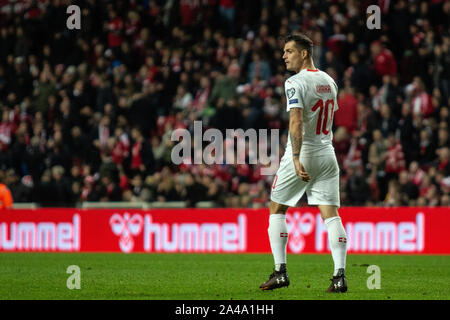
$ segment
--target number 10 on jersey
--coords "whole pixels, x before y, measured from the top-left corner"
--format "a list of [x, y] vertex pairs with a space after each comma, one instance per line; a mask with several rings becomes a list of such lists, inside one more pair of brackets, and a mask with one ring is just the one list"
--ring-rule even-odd
[[331, 124], [329, 130], [327, 130], [328, 120], [328, 116], [329, 104], [331, 104], [331, 108], [330, 123], [332, 124], [334, 109], [334, 101], [332, 100], [326, 100], [325, 102], [321, 99], [319, 99], [312, 108], [313, 112], [320, 108], [319, 112], [316, 129], [316, 134], [318, 135], [322, 133], [325, 135], [328, 135], [331, 129]]

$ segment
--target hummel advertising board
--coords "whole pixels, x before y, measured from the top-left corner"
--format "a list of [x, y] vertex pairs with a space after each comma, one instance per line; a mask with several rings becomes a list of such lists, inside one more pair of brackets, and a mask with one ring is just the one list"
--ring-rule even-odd
[[[175, 252], [216, 253], [270, 253], [270, 247], [267, 233], [269, 213], [267, 209], [173, 209], [139, 210], [98, 209], [94, 210], [74, 209], [37, 209], [35, 210], [4, 210], [0, 212], [0, 251], [5, 252], [25, 251], [36, 252], [116, 252], [171, 253]], [[349, 253], [430, 254], [450, 254], [450, 238], [445, 236], [450, 228], [450, 210], [446, 208], [357, 208], [340, 208], [340, 215], [347, 233], [347, 247]], [[326, 228], [316, 208], [291, 208], [286, 215], [289, 233], [288, 253], [325, 253], [329, 252]]]

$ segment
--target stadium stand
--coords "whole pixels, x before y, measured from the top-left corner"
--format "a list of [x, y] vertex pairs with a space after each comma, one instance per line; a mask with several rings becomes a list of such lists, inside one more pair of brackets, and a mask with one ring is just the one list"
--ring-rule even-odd
[[[315, 41], [315, 65], [330, 74], [338, 82], [340, 111], [335, 114], [334, 143], [341, 170], [341, 201], [343, 206], [450, 206], [449, 115], [450, 93], [450, 2], [443, 0], [424, 1], [282, 0], [243, 1], [225, 0], [61, 1], [15, 1], [1, 0], [0, 8], [0, 169], [16, 205], [32, 202], [34, 206], [89, 206], [93, 203], [135, 203], [129, 206], [180, 206], [266, 207], [273, 177], [260, 175], [261, 165], [174, 165], [171, 160], [171, 133], [178, 128], [193, 130], [193, 120], [202, 120], [204, 128], [279, 129], [282, 155], [288, 126], [283, 85], [287, 75], [282, 60], [283, 35], [303, 31]], [[366, 7], [371, 4], [380, 5], [382, 29], [369, 30], [366, 26]], [[81, 9], [81, 30], [68, 30], [66, 7], [76, 3]]]

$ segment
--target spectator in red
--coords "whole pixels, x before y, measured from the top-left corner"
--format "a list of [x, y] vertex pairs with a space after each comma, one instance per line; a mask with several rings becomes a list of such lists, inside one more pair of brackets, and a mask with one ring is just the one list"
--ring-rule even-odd
[[110, 19], [107, 26], [108, 32], [109, 30], [108, 37], [108, 44], [110, 49], [119, 48], [121, 46], [123, 39], [122, 33], [124, 25], [122, 19], [119, 17], [114, 9], [109, 10], [109, 17]]
[[80, 200], [83, 201], [99, 201], [99, 196], [95, 189], [94, 190], [95, 182], [95, 178], [91, 175], [86, 175], [84, 179], [84, 184], [81, 189]]
[[425, 174], [422, 182], [419, 187], [419, 197], [425, 197], [429, 190], [433, 188], [433, 185], [431, 177], [427, 174]]
[[123, 162], [129, 155], [130, 144], [129, 140], [128, 135], [121, 127], [119, 127], [115, 129], [114, 136], [115, 143], [113, 148], [111, 152], [111, 156], [113, 161], [116, 165], [121, 166]]
[[201, 4], [200, 1], [182, 0], [180, 2], [180, 12], [182, 25], [186, 27], [190, 27], [194, 26], [197, 22], [197, 19]]
[[348, 152], [342, 162], [345, 169], [352, 167], [353, 168], [363, 168], [362, 153], [360, 149], [360, 147], [357, 136], [353, 135], [355, 136], [351, 137], [351, 141], [350, 145], [348, 149]]
[[420, 186], [426, 174], [419, 166], [418, 162], [416, 161], [412, 161], [409, 167], [409, 177], [410, 181], [416, 185], [416, 186]]
[[341, 27], [337, 24], [335, 24], [334, 27], [334, 34], [330, 37], [328, 39], [326, 43], [326, 44], [330, 51], [332, 51], [334, 56], [341, 58], [345, 50], [345, 48], [347, 40], [347, 36], [341, 31]]
[[139, 72], [142, 72], [142, 84], [149, 84], [149, 83], [153, 84], [155, 83], [155, 79], [159, 71], [159, 68], [155, 63], [154, 57], [148, 55], [145, 59], [145, 67], [143, 66], [141, 71]]
[[424, 83], [419, 77], [415, 77], [412, 83], [406, 86], [406, 90], [405, 90], [407, 94], [410, 99], [410, 103], [412, 107], [412, 114], [420, 114], [423, 118], [427, 118], [433, 115], [434, 109], [432, 104], [432, 100], [430, 95], [426, 92]]
[[345, 160], [349, 151], [351, 144], [352, 140], [345, 127], [341, 126], [336, 129], [336, 130], [333, 135], [333, 143], [335, 150], [336, 154], [336, 158], [337, 158], [339, 163], [344, 163], [344, 167], [345, 165]]
[[386, 163], [385, 170], [388, 175], [393, 173], [396, 177], [402, 171], [406, 169], [405, 164], [404, 156], [401, 143], [397, 140], [393, 134], [390, 134], [387, 140], [388, 146], [386, 152]]
[[358, 117], [357, 108], [358, 102], [354, 94], [353, 90], [350, 86], [350, 81], [346, 79], [345, 84], [345, 88], [341, 90], [339, 94], [338, 101], [339, 109], [344, 111], [334, 113], [334, 124], [338, 127], [342, 126], [346, 128], [347, 132], [351, 134], [356, 128]]
[[389, 49], [383, 47], [381, 40], [377, 40], [372, 43], [370, 47], [374, 64], [373, 67], [377, 76], [381, 77], [385, 75], [393, 75], [397, 73], [397, 64], [395, 58], [392, 53]]

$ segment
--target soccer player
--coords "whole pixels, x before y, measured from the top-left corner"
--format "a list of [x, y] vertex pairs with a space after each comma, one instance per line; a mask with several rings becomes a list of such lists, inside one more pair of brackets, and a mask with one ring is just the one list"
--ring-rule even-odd
[[260, 290], [270, 290], [287, 286], [290, 282], [286, 269], [286, 248], [288, 240], [288, 233], [285, 214], [288, 208], [296, 205], [306, 191], [309, 205], [317, 205], [326, 226], [334, 265], [334, 271], [331, 284], [326, 292], [347, 292], [347, 282], [345, 277], [346, 245], [347, 236], [338, 213], [340, 205], [339, 186], [339, 169], [332, 144], [332, 124], [334, 111], [338, 110], [337, 99], [337, 86], [332, 78], [326, 73], [315, 68], [312, 57], [313, 51], [313, 43], [307, 36], [300, 34], [286, 36], [283, 58], [286, 64], [287, 70], [297, 73], [285, 81], [285, 90], [289, 115], [289, 132], [286, 150], [272, 184], [268, 233], [275, 264], [274, 272], [270, 275], [269, 280], [260, 285]]

